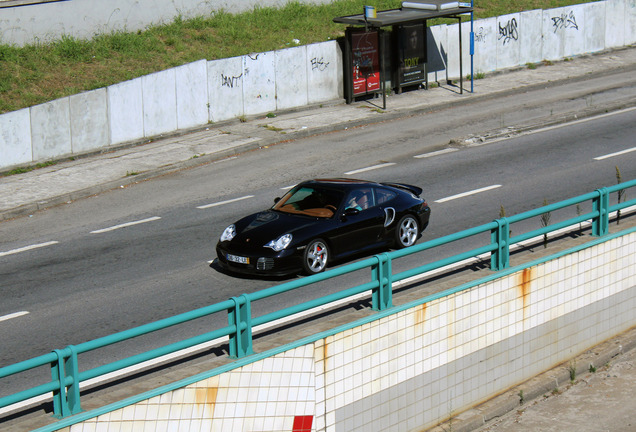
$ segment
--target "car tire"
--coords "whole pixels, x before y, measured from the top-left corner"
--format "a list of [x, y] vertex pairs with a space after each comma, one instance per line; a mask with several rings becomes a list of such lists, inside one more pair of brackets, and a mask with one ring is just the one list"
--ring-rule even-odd
[[419, 236], [419, 225], [417, 219], [411, 215], [404, 215], [399, 221], [396, 227], [395, 236], [395, 246], [399, 249], [405, 248], [415, 244]]
[[310, 242], [305, 249], [303, 256], [303, 267], [306, 274], [311, 275], [322, 272], [327, 266], [329, 258], [329, 249], [325, 241], [321, 239], [315, 239]]

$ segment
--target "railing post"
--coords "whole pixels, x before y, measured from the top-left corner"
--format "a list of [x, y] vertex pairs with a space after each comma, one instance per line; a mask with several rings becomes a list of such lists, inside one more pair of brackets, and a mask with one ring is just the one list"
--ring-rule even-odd
[[[59, 382], [59, 388], [53, 392], [53, 417], [62, 418], [78, 413], [81, 409], [79, 403], [79, 389], [77, 359], [77, 354], [74, 348], [70, 348], [71, 352], [71, 356], [68, 362], [65, 357], [64, 350], [57, 349], [52, 351], [57, 355], [57, 360], [51, 364], [51, 372], [52, 380]], [[71, 377], [73, 382], [69, 387], [69, 392], [67, 392], [66, 379], [67, 375]]]
[[67, 401], [70, 412], [73, 415], [82, 411], [80, 403], [80, 387], [79, 376], [78, 357], [76, 347], [70, 344], [67, 348], [70, 350], [71, 354], [69, 358], [65, 362], [65, 376], [72, 376], [72, 383], [67, 390]]
[[244, 293], [240, 296], [230, 298], [234, 303], [234, 307], [229, 312], [228, 318], [230, 326], [236, 326], [236, 330], [234, 334], [230, 335], [229, 345], [231, 358], [240, 358], [249, 355], [253, 353], [252, 342], [251, 313], [251, 304], [249, 299]]
[[375, 255], [378, 261], [377, 265], [372, 266], [373, 280], [379, 282], [379, 288], [372, 290], [372, 309], [378, 311], [392, 307], [392, 275], [391, 260], [387, 253]]
[[495, 271], [504, 269], [509, 267], [509, 234], [510, 232], [508, 219], [504, 217], [493, 221], [497, 223], [497, 227], [491, 230], [491, 242], [497, 244], [497, 249], [491, 255], [491, 270]]
[[601, 188], [596, 190], [598, 197], [593, 199], [593, 210], [600, 214], [592, 220], [592, 235], [599, 237], [608, 233], [609, 227], [609, 193], [607, 188]]

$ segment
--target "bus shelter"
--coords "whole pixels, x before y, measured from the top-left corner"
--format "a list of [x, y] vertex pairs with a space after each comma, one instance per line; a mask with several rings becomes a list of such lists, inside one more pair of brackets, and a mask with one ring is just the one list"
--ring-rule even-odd
[[[345, 69], [344, 81], [346, 102], [350, 103], [356, 97], [377, 93], [383, 93], [383, 108], [386, 108], [386, 82], [388, 78], [399, 93], [403, 87], [423, 84], [428, 89], [427, 20], [435, 18], [453, 18], [459, 21], [459, 41], [460, 93], [463, 93], [462, 31], [461, 15], [471, 13], [471, 77], [472, 73], [473, 38], [472, 33], [472, 3], [462, 3], [444, 0], [414, 0], [402, 2], [402, 8], [380, 11], [366, 5], [362, 14], [334, 18], [333, 22], [350, 25], [346, 28], [343, 54]], [[386, 27], [392, 27], [391, 38], [387, 37]], [[393, 67], [386, 68], [387, 58]]]

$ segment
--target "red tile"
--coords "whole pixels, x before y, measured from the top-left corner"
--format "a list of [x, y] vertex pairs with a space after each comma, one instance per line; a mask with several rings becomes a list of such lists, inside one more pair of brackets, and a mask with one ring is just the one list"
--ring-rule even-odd
[[313, 416], [295, 416], [293, 426], [293, 432], [311, 432], [311, 429], [313, 420]]

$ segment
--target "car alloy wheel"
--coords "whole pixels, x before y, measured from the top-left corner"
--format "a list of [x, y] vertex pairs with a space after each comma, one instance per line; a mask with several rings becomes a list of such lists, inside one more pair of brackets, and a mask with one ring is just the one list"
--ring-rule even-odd
[[306, 248], [304, 254], [303, 265], [306, 273], [310, 275], [320, 273], [326, 268], [329, 257], [329, 251], [325, 242], [319, 238], [310, 242]]
[[417, 220], [411, 215], [406, 215], [401, 218], [398, 224], [396, 231], [396, 244], [398, 248], [403, 248], [411, 246], [415, 244], [417, 240], [419, 233], [419, 228]]

